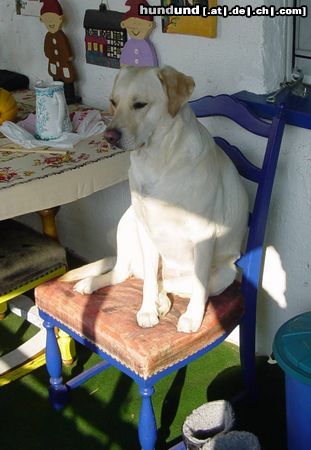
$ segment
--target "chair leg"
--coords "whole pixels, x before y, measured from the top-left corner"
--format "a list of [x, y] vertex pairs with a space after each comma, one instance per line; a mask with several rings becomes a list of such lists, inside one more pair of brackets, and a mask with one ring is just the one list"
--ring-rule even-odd
[[63, 364], [66, 366], [69, 366], [73, 364], [76, 355], [75, 344], [74, 340], [67, 333], [62, 330], [58, 329], [57, 333], [58, 339], [58, 343], [60, 350]]
[[8, 309], [7, 302], [4, 302], [0, 303], [0, 320], [3, 320], [5, 317], [7, 309]]
[[63, 384], [62, 373], [62, 364], [61, 355], [58, 344], [54, 328], [54, 325], [47, 321], [44, 321], [44, 326], [47, 331], [46, 354], [46, 361], [47, 369], [50, 375], [49, 399], [52, 404], [54, 409], [58, 410], [63, 408], [68, 402], [68, 388]]
[[142, 450], [154, 450], [157, 438], [157, 428], [156, 423], [151, 397], [154, 392], [154, 387], [141, 387], [140, 392], [142, 397], [142, 401], [139, 419], [138, 431], [139, 437], [140, 442]]
[[256, 401], [258, 394], [257, 385], [256, 368], [255, 345], [255, 330], [251, 327], [247, 326], [248, 321], [244, 319], [240, 325], [240, 357], [244, 383], [246, 387], [247, 395], [250, 401]]

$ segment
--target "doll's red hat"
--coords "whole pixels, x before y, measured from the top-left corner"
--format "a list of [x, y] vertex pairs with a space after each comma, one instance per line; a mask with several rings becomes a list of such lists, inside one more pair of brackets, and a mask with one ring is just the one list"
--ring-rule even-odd
[[58, 1], [59, 0], [41, 0], [42, 3], [43, 1], [43, 5], [40, 12], [40, 15], [43, 15], [45, 13], [55, 13], [59, 15], [63, 15], [63, 11], [61, 6]]
[[149, 7], [150, 6], [146, 0], [127, 0], [125, 4], [125, 5], [130, 7], [130, 9], [124, 14], [123, 19], [124, 20], [128, 19], [129, 18], [138, 18], [150, 21], [154, 20], [153, 16], [147, 15], [142, 15], [138, 12], [140, 12], [140, 5], [147, 7]]

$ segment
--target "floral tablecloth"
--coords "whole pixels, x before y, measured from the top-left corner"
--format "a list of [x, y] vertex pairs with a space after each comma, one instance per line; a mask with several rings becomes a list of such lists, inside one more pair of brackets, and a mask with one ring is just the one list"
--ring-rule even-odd
[[[45, 154], [37, 153], [12, 153], [0, 151], [0, 220], [39, 210], [64, 204], [86, 196], [92, 193], [126, 180], [129, 166], [129, 158], [127, 153], [117, 149], [111, 149], [101, 134], [87, 139], [77, 144], [74, 149], [69, 151], [65, 154], [54, 154], [52, 149]], [[35, 97], [32, 91], [27, 90], [14, 93], [19, 109], [18, 115], [20, 119], [26, 118], [28, 114], [35, 111]], [[70, 105], [70, 112], [91, 109], [81, 105]], [[102, 117], [105, 121], [105, 113]]]

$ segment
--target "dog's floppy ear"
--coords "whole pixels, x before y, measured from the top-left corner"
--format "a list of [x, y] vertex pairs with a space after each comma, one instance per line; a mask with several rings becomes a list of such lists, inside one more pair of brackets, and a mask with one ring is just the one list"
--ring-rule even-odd
[[180, 72], [169, 66], [166, 66], [158, 71], [158, 76], [167, 94], [168, 98], [168, 110], [172, 117], [176, 115], [182, 106], [187, 102], [191, 95], [193, 91], [195, 84], [193, 78], [186, 75]]

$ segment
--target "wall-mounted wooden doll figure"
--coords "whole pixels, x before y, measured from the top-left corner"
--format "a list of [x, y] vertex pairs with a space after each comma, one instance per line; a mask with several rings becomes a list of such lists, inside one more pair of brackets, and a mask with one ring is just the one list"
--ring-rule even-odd
[[158, 66], [158, 61], [155, 49], [149, 38], [152, 31], [155, 27], [155, 23], [152, 16], [143, 16], [139, 14], [139, 5], [150, 7], [146, 0], [127, 0], [125, 5], [130, 7], [129, 11], [126, 12], [120, 26], [126, 29], [129, 37], [123, 48], [120, 60], [120, 65], [143, 66]]
[[76, 78], [76, 75], [74, 67], [72, 63], [73, 57], [70, 44], [68, 39], [64, 32], [61, 30], [63, 22], [63, 11], [61, 6], [57, 0], [41, 0], [43, 3], [40, 13], [40, 19], [44, 24], [48, 31], [45, 37], [44, 46], [44, 52], [48, 60], [48, 72], [54, 81], [63, 81], [64, 83], [65, 97], [68, 104], [74, 103], [82, 99], [75, 96], [74, 82]]

